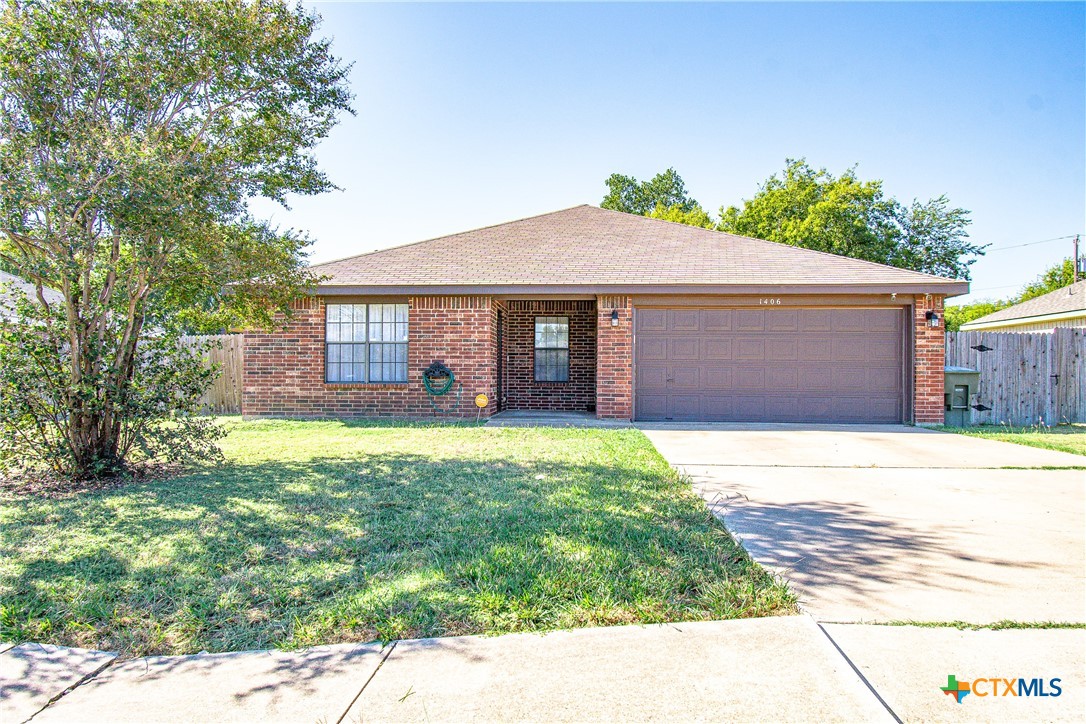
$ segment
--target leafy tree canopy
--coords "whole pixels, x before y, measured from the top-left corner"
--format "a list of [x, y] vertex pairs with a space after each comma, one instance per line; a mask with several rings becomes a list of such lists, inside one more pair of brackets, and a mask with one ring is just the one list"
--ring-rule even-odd
[[969, 215], [966, 210], [952, 207], [944, 195], [925, 202], [915, 200], [908, 206], [884, 194], [882, 180], [862, 181], [852, 168], [836, 177], [825, 169], [814, 169], [804, 160], [788, 159], [783, 174], [770, 176], [751, 200], [744, 201], [741, 207], [732, 206], [721, 210], [720, 230], [943, 276], [968, 279], [970, 265], [985, 248], [968, 242]]
[[[304, 267], [305, 236], [276, 229], [248, 214], [248, 199], [261, 196], [284, 202], [288, 194], [315, 194], [333, 188], [311, 153], [350, 105], [346, 67], [331, 54], [329, 41], [315, 37], [319, 18], [284, 0], [132, 0], [9, 0], [0, 9], [0, 258], [8, 268], [38, 286], [43, 313], [38, 328], [55, 358], [65, 360], [65, 374], [47, 376], [53, 387], [42, 392], [63, 408], [55, 419], [42, 421], [32, 409], [13, 410], [0, 421], [41, 445], [65, 445], [68, 472], [77, 477], [110, 474], [125, 467], [120, 444], [130, 399], [138, 387], [140, 349], [149, 329], [167, 329], [183, 308], [194, 322], [216, 326], [244, 320], [267, 324], [310, 279]], [[39, 290], [46, 285], [64, 294], [62, 309], [50, 309]]]
[[674, 222], [711, 229], [715, 228], [716, 224], [712, 217], [699, 206], [685, 211], [679, 204], [668, 207], [657, 205], [647, 216], [664, 220]]
[[945, 310], [945, 323], [947, 332], [958, 332], [962, 325], [1010, 306], [1011, 302], [1004, 300], [984, 300], [965, 305], [946, 305]]
[[969, 279], [969, 267], [984, 248], [970, 243], [966, 230], [970, 222], [967, 210], [952, 207], [945, 195], [923, 202], [916, 200], [907, 205], [885, 195], [880, 181], [863, 181], [852, 168], [836, 177], [825, 169], [813, 169], [805, 160], [787, 160], [784, 172], [766, 179], [753, 198], [739, 205], [721, 209], [718, 223], [687, 193], [682, 179], [672, 167], [647, 182], [616, 173], [606, 180], [608, 190], [601, 207], [744, 235], [939, 275]]
[[675, 169], [670, 168], [646, 181], [639, 181], [633, 177], [620, 174], [612, 174], [605, 182], [609, 190], [601, 204], [602, 208], [647, 216], [651, 215], [659, 208], [667, 210], [675, 209], [683, 213], [690, 212], [699, 207], [698, 203], [687, 194], [684, 182]]

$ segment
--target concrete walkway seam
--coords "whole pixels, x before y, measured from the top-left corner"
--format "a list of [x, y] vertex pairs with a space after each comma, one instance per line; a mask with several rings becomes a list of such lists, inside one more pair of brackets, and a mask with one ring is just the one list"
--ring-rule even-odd
[[897, 724], [903, 724], [903, 721], [883, 698], [873, 685], [826, 630], [819, 621], [814, 623], [840, 656], [844, 660], [872, 694]]
[[115, 655], [99, 667], [86, 675], [70, 686], [58, 694], [54, 696], [40, 709], [21, 723], [26, 724], [35, 718], [39, 714], [47, 709], [62, 698], [70, 693], [80, 686], [94, 678], [111, 666], [119, 659]]
[[335, 724], [341, 724], [349, 713], [365, 689], [370, 683], [396, 647], [398, 641], [393, 641], [379, 663], [374, 669], [354, 697], [348, 704], [345, 710], [336, 721]]

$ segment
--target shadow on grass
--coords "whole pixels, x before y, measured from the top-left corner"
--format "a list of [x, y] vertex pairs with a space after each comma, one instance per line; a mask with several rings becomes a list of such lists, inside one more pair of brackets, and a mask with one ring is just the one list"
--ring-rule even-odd
[[791, 594], [751, 561], [674, 474], [663, 465], [584, 464], [461, 457], [441, 460], [424, 453], [380, 454], [226, 465], [167, 481], [149, 482], [62, 500], [7, 500], [0, 548], [0, 637], [119, 651], [128, 656], [308, 646], [330, 643], [691, 619], [730, 618], [792, 611]]

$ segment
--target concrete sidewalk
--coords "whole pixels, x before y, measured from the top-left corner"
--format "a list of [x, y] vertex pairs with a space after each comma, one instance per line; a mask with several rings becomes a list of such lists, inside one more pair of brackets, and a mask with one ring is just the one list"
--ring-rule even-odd
[[[112, 663], [113, 655], [29, 644], [0, 653], [0, 722], [256, 722], [606, 721], [893, 721], [1080, 721], [1086, 706], [1086, 630], [961, 631], [950, 628], [815, 623], [808, 615], [747, 620], [618, 627], [487, 637], [477, 636], [321, 647], [297, 652], [263, 651], [178, 657], [155, 657]], [[961, 703], [941, 691], [951, 674], [960, 680], [1034, 678], [1059, 682], [1061, 696], [996, 696], [988, 682]]]
[[[899, 719], [908, 721], [975, 722], [1082, 722], [1086, 716], [1086, 629], [975, 630], [844, 624], [823, 624], [823, 628]], [[959, 703], [941, 691], [950, 675], [971, 683], [979, 679], [1042, 679], [1046, 696], [1008, 694], [1006, 685], [985, 681]], [[1060, 696], [1053, 696], [1052, 679], [1059, 680]]]
[[[748, 620], [602, 628], [491, 637], [476, 636], [396, 642], [391, 645], [328, 646], [294, 653], [271, 651], [180, 657], [153, 657], [116, 663], [62, 696], [71, 679], [56, 678], [54, 692], [42, 692], [41, 705], [60, 696], [42, 710], [11, 708], [5, 700], [0, 717], [6, 724], [33, 718], [34, 722], [108, 721], [113, 722], [283, 722], [528, 721], [780, 720], [869, 721], [890, 720], [887, 712], [809, 616], [793, 616]], [[9, 652], [0, 655], [4, 679], [11, 674]]]

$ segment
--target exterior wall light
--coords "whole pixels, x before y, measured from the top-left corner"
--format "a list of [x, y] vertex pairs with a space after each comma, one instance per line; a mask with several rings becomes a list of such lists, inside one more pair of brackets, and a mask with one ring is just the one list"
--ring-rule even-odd
[[937, 313], [933, 311], [927, 311], [925, 314], [929, 327], [938, 327], [940, 319]]
[[611, 326], [618, 326], [619, 318], [619, 314], [617, 309], [613, 309], [611, 315]]

